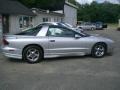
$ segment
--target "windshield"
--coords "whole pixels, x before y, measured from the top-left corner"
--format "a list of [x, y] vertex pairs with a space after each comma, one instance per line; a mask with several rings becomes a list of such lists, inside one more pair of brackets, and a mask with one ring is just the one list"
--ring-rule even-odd
[[82, 36], [85, 37], [89, 37], [91, 35], [84, 32], [82, 32], [78, 29], [71, 29], [78, 33]]

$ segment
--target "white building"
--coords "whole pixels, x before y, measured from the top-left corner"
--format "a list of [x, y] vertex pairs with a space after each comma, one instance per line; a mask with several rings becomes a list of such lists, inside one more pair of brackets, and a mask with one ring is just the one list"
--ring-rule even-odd
[[34, 8], [32, 9], [33, 11], [36, 15], [33, 19], [33, 24], [36, 25], [42, 22], [63, 22], [68, 23], [74, 26], [76, 26], [77, 22], [77, 7], [74, 5], [68, 2], [65, 2], [63, 10], [53, 11], [52, 12], [48, 10], [45, 11], [45, 10], [38, 9]]
[[[0, 30], [2, 27], [2, 31], [5, 35], [7, 33], [14, 34], [18, 32], [20, 32], [25, 29], [31, 27], [38, 25], [40, 23], [49, 21], [47, 22], [63, 22], [68, 23], [74, 26], [76, 25], [77, 21], [77, 7], [74, 5], [68, 2], [65, 2], [63, 9], [58, 11], [41, 10], [35, 9], [35, 8], [31, 10], [27, 8], [18, 2], [13, 0], [0, 0], [0, 15], [1, 13], [0, 20]], [[8, 8], [5, 7], [10, 7]], [[2, 10], [1, 8], [2, 6]], [[4, 6], [4, 10], [3, 8]], [[15, 7], [17, 8], [14, 8]]]
[[68, 2], [65, 2], [64, 9], [64, 16], [65, 14], [64, 18], [64, 22], [68, 23], [74, 26], [76, 26], [77, 22], [77, 11], [78, 7]]
[[6, 34], [9, 33], [13, 34], [17, 32], [20, 32], [20, 24], [21, 26], [20, 21], [21, 17], [25, 17], [24, 26], [27, 26], [25, 27], [29, 26], [28, 23], [28, 21], [30, 21], [28, 17], [32, 17], [36, 15], [29, 9], [17, 1], [13, 0], [0, 0], [0, 31], [2, 35], [2, 33]]
[[33, 17], [33, 23], [32, 21], [33, 25], [34, 26], [35, 26], [43, 22], [63, 22], [64, 20], [64, 14], [63, 13], [53, 12], [55, 11], [44, 10], [33, 8], [32, 10], [36, 15], [37, 16]]

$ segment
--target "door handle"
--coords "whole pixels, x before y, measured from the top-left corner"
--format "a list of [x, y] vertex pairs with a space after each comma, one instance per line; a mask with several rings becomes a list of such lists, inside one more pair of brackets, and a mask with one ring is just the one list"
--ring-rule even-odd
[[55, 42], [55, 40], [50, 40], [50, 42]]

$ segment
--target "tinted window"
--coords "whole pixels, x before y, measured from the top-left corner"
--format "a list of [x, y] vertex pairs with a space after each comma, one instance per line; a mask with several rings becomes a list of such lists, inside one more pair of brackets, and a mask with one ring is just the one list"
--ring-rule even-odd
[[71, 30], [64, 28], [62, 28], [50, 27], [48, 31], [47, 36], [60, 37], [74, 37], [75, 35], [75, 33]]
[[16, 34], [17, 35], [25, 35], [36, 36], [40, 30], [41, 30], [42, 26], [38, 27], [37, 27], [29, 29], [20, 33]]

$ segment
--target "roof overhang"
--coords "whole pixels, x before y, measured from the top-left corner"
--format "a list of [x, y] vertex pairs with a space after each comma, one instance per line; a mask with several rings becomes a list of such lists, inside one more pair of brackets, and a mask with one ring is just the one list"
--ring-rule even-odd
[[[63, 10], [64, 8], [65, 0], [44, 0], [44, 2], [40, 2], [42, 3], [40, 5], [36, 5], [36, 8], [40, 8], [40, 9], [54, 11], [59, 10]], [[49, 2], [51, 3], [48, 3]]]
[[13, 0], [0, 0], [0, 14], [13, 14], [26, 15], [34, 16], [35, 14], [29, 9], [17, 1]]

